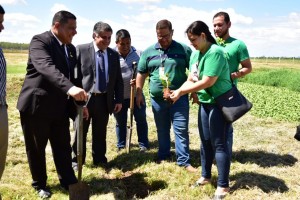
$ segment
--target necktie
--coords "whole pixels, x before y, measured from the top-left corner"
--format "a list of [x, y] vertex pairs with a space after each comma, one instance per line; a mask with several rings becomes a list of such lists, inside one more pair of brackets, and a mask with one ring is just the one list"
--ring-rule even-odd
[[105, 92], [106, 90], [106, 75], [105, 71], [104, 56], [102, 51], [100, 49], [97, 53], [98, 57], [97, 55], [98, 74], [98, 78], [97, 76], [98, 84], [98, 90], [101, 92]]
[[66, 62], [68, 67], [67, 70], [67, 78], [70, 79], [70, 71], [69, 67], [70, 69], [68, 57], [66, 52], [65, 45], [66, 44], [62, 44], [61, 47], [62, 50], [65, 57]]

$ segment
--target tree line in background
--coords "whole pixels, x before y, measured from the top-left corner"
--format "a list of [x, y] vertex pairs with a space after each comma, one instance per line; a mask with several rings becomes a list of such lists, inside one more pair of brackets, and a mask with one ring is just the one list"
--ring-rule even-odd
[[18, 43], [4, 42], [0, 42], [0, 47], [5, 50], [28, 50], [29, 48], [29, 44], [23, 43]]

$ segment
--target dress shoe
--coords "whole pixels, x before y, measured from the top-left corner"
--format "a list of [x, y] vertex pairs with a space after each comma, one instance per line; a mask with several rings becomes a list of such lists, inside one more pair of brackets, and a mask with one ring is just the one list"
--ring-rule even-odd
[[189, 172], [194, 173], [198, 172], [198, 170], [192, 166], [190, 165], [184, 168]]
[[140, 152], [145, 153], [147, 150], [147, 148], [142, 146], [140, 148]]
[[47, 189], [39, 189], [38, 192], [38, 196], [43, 199], [49, 199], [51, 196], [51, 192]]
[[229, 192], [231, 190], [228, 188], [224, 188], [220, 189], [218, 186], [217, 190], [214, 195], [212, 199], [213, 200], [220, 200], [224, 199]]
[[211, 184], [211, 180], [209, 179], [207, 179], [202, 177], [200, 178], [190, 187], [195, 188], [201, 186], [208, 185], [206, 184]]

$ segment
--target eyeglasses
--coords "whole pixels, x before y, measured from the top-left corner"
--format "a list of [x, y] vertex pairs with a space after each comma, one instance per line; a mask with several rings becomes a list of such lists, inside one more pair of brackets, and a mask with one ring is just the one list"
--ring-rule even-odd
[[102, 38], [104, 40], [111, 40], [111, 36], [106, 36], [96, 35], [97, 38]]
[[171, 36], [172, 32], [171, 32], [167, 34], [162, 36], [158, 36], [156, 37], [160, 40], [165, 39], [167, 39]]

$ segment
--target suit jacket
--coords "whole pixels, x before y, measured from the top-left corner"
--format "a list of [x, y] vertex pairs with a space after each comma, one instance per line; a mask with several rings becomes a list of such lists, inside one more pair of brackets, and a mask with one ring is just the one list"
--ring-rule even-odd
[[[122, 103], [124, 90], [123, 85], [123, 81], [120, 67], [119, 56], [117, 52], [111, 48], [107, 48], [108, 62], [108, 74], [107, 95], [107, 105], [110, 115], [113, 111], [115, 103]], [[96, 71], [95, 50], [92, 42], [85, 44], [79, 45], [76, 47], [77, 55], [77, 65], [79, 73], [78, 75], [81, 80], [82, 78], [82, 83], [84, 90], [90, 93], [93, 92], [94, 85], [96, 81]]]
[[47, 31], [32, 38], [29, 49], [29, 57], [27, 67], [27, 71], [23, 85], [17, 103], [17, 109], [22, 112], [39, 116], [56, 117], [63, 117], [67, 115], [67, 105], [70, 100], [68, 100], [67, 92], [74, 84], [80, 87], [82, 82], [74, 79], [74, 70], [76, 63], [76, 48], [71, 44], [67, 45], [68, 57], [69, 57], [68, 61], [59, 43], [50, 31]]

